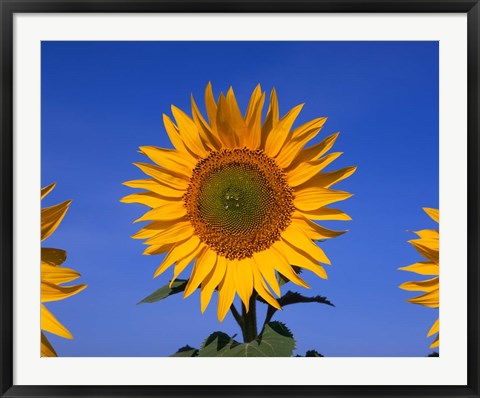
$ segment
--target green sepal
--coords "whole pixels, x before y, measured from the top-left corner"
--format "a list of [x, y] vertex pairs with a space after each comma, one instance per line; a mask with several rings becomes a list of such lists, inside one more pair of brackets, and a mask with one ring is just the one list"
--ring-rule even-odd
[[[282, 273], [277, 273], [277, 277], [279, 285], [280, 286], [282, 286], [291, 281], [286, 277], [281, 274]], [[302, 268], [298, 267], [299, 266], [292, 265], [292, 267], [296, 274], [298, 275], [302, 273]]]

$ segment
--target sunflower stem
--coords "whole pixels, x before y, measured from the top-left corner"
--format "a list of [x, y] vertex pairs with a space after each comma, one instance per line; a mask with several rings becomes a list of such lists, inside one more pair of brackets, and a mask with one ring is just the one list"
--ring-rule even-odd
[[254, 292], [250, 298], [249, 305], [249, 312], [246, 311], [246, 307], [242, 304], [242, 317], [244, 325], [243, 331], [244, 342], [248, 343], [254, 340], [258, 337], [257, 329], [256, 308], [256, 298], [257, 294]]
[[244, 327], [243, 324], [243, 320], [241, 316], [236, 308], [232, 302], [230, 309], [234, 318], [240, 327], [242, 331], [242, 335]]

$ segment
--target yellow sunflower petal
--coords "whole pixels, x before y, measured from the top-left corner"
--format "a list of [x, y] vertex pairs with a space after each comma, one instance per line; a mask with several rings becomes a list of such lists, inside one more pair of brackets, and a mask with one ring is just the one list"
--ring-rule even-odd
[[432, 219], [438, 223], [439, 223], [439, 211], [438, 209], [428, 208], [423, 208], [423, 209]]
[[435, 240], [439, 240], [439, 231], [437, 230], [432, 230], [424, 229], [426, 230], [415, 231], [414, 233], [420, 237], [422, 239], [430, 240], [431, 239]]
[[256, 252], [253, 254], [253, 258], [261, 274], [265, 279], [276, 295], [280, 296], [281, 292], [274, 266], [271, 260], [270, 255], [269, 257], [266, 250], [261, 252]]
[[305, 217], [301, 213], [297, 212], [292, 216], [292, 224], [303, 231], [310, 239], [315, 240], [321, 240], [334, 238], [339, 236], [343, 234], [348, 231], [339, 231], [331, 230], [321, 226]]
[[288, 262], [293, 265], [306, 269], [314, 273], [318, 276], [323, 279], [328, 279], [327, 273], [323, 267], [313, 258], [307, 253], [297, 248], [282, 240], [275, 242], [274, 246], [281, 252], [284, 253], [287, 258]]
[[143, 146], [139, 148], [141, 152], [158, 165], [183, 175], [187, 178], [191, 177], [191, 173], [196, 164], [196, 162], [188, 155], [178, 151], [150, 146]]
[[418, 239], [416, 240], [410, 240], [409, 243], [411, 243], [421, 255], [430, 260], [438, 264], [439, 262], [439, 239]]
[[287, 141], [287, 142], [275, 159], [281, 168], [287, 168], [296, 157], [305, 144], [319, 133], [319, 132], [328, 118], [318, 118], [308, 122], [293, 130], [291, 135], [291, 139]]
[[163, 197], [169, 198], [169, 202], [175, 200], [180, 201], [183, 195], [184, 195], [184, 191], [174, 189], [160, 183], [156, 180], [152, 179], [144, 179], [142, 180], [131, 180], [123, 183], [123, 185], [133, 188], [145, 189], [155, 193]]
[[201, 136], [202, 140], [207, 148], [209, 148], [212, 150], [219, 150], [221, 147], [221, 142], [215, 134], [210, 126], [206, 122], [198, 108], [192, 94], [191, 99], [192, 113], [193, 119]]
[[335, 202], [344, 200], [352, 196], [352, 194], [344, 191], [335, 190], [331, 190], [319, 187], [309, 187], [296, 191], [295, 194], [294, 204], [297, 209], [301, 211], [311, 211], [316, 210], [322, 207]]
[[200, 137], [197, 127], [195, 123], [190, 117], [177, 107], [173, 106], [171, 108], [174, 117], [177, 123], [178, 129], [181, 137], [186, 147], [194, 153], [200, 158], [205, 156], [207, 152], [205, 147]]
[[174, 269], [174, 273], [173, 277], [170, 282], [169, 287], [171, 287], [173, 283], [178, 277], [193, 260], [198, 257], [198, 255], [207, 248], [201, 243], [200, 243], [195, 250], [185, 257], [177, 262], [175, 265]]
[[[155, 208], [168, 203], [173, 199], [164, 197], [153, 192], [140, 192], [138, 193], [130, 194], [120, 199], [120, 202], [125, 203], [132, 203], [141, 204], [147, 206], [151, 208]], [[181, 200], [180, 198], [177, 200]]]
[[436, 290], [438, 290], [439, 283], [439, 279], [440, 278], [436, 277], [431, 279], [420, 281], [412, 281], [406, 282], [399, 286], [402, 290], [417, 291], [430, 292]]
[[192, 157], [192, 161], [196, 161], [199, 157], [189, 151], [180, 135], [178, 128], [173, 122], [167, 115], [163, 114], [163, 120], [166, 131], [173, 145], [177, 150], [182, 152], [183, 155]]
[[174, 243], [170, 243], [159, 245], [152, 245], [146, 248], [143, 253], [145, 255], [152, 255], [161, 254], [165, 253], [169, 251], [175, 246], [176, 242]]
[[306, 162], [299, 164], [296, 168], [291, 170], [287, 172], [287, 179], [291, 187], [295, 187], [300, 185], [304, 183], [317, 175], [322, 170], [326, 167], [333, 161], [339, 157], [343, 153], [339, 152], [335, 152], [337, 153], [332, 153], [316, 161]]
[[223, 279], [218, 288], [219, 292], [219, 296], [217, 312], [218, 319], [221, 323], [223, 321], [233, 302], [235, 294], [235, 285], [234, 281], [233, 270], [230, 263], [229, 265], [230, 260], [226, 260], [227, 264], [226, 271]]
[[192, 294], [198, 287], [201, 283], [214, 268], [217, 260], [217, 254], [213, 251], [209, 249], [205, 249], [202, 254], [199, 255], [196, 261], [191, 275], [184, 292], [184, 298], [186, 298]]
[[267, 286], [264, 281], [261, 273], [258, 268], [254, 266], [252, 269], [254, 282], [254, 288], [259, 295], [269, 304], [275, 308], [281, 310], [281, 307], [278, 302], [270, 292]]
[[295, 158], [287, 169], [295, 168], [299, 163], [303, 162], [312, 161], [317, 159], [323, 155], [329, 150], [331, 149], [335, 142], [338, 137], [339, 133], [338, 132], [334, 134], [329, 136], [319, 143], [304, 149], [299, 152], [296, 158]]
[[73, 337], [69, 331], [63, 326], [45, 306], [41, 303], [41, 329], [47, 332], [69, 339], [73, 339]]
[[306, 217], [312, 220], [332, 220], [347, 221], [352, 220], [350, 216], [338, 209], [326, 207], [322, 207], [316, 210], [306, 211], [299, 212]]
[[72, 286], [61, 286], [42, 280], [41, 285], [41, 302], [59, 301], [74, 295], [85, 289], [88, 286], [84, 284]]
[[45, 197], [55, 188], [56, 184], [57, 183], [53, 183], [41, 189], [41, 199], [43, 199]]
[[49, 264], [42, 261], [41, 266], [41, 280], [55, 284], [59, 284], [73, 281], [81, 276], [77, 271], [68, 268], [49, 265]]
[[41, 331], [41, 356], [44, 357], [57, 357], [57, 354], [53, 347], [44, 334]]
[[216, 132], [216, 124], [217, 106], [213, 94], [212, 86], [211, 82], [209, 82], [206, 88], [205, 95], [205, 103], [208, 117], [209, 121], [212, 131]]
[[270, 134], [274, 127], [278, 124], [279, 118], [279, 110], [277, 97], [275, 88], [273, 88], [271, 92], [270, 99], [270, 104], [267, 113], [266, 118], [261, 130], [261, 148], [265, 148], [267, 138]]
[[235, 97], [234, 91], [231, 86], [228, 91], [226, 96], [226, 100], [228, 108], [230, 118], [229, 119], [229, 123], [234, 130], [239, 144], [243, 148], [247, 134], [246, 124], [238, 105], [237, 101]]
[[178, 222], [178, 220], [174, 219], [172, 220], [167, 220], [155, 221], [145, 226], [140, 230], [133, 235], [132, 234], [132, 238], [137, 239], [146, 239], [151, 238], [155, 236], [159, 233], [175, 226]]
[[321, 117], [312, 120], [298, 127], [292, 131], [291, 139], [295, 142], [301, 142], [306, 143], [313, 139], [319, 132], [327, 120], [327, 117]]
[[219, 97], [216, 118], [217, 132], [218, 136], [222, 143], [224, 147], [229, 148], [234, 148], [239, 147], [239, 143], [235, 132], [230, 126], [228, 119], [228, 109], [225, 96], [224, 97], [223, 92]]
[[71, 200], [68, 200], [57, 205], [41, 209], [41, 239], [42, 241], [49, 237], [56, 229], [59, 225], [64, 217], [71, 203]]
[[201, 302], [201, 312], [204, 313], [211, 299], [212, 294], [216, 287], [220, 284], [224, 277], [226, 270], [226, 258], [218, 255], [216, 265], [202, 283], [201, 288], [201, 292], [200, 296]]
[[439, 265], [432, 262], [418, 262], [407, 266], [399, 268], [397, 269], [401, 270], [408, 271], [423, 275], [438, 275], [439, 273]]
[[246, 312], [249, 312], [249, 308], [250, 298], [253, 292], [253, 273], [252, 268], [254, 267], [253, 260], [254, 259], [248, 258], [242, 260], [233, 262], [233, 268], [235, 287], [246, 309]]
[[190, 254], [199, 246], [200, 242], [199, 238], [194, 235], [187, 239], [180, 241], [169, 252], [166, 256], [163, 261], [154, 274], [154, 278], [155, 278], [164, 272], [174, 264], [178, 261], [186, 257]]
[[281, 236], [283, 240], [290, 244], [292, 246], [308, 254], [310, 257], [319, 262], [322, 262], [326, 264], [330, 264], [329, 260], [321, 248], [314, 243], [312, 241], [306, 234], [303, 230], [299, 228], [294, 225], [290, 225], [285, 231], [284, 230]]
[[253, 119], [255, 119], [256, 111], [260, 100], [262, 95], [261, 86], [260, 84], [257, 84], [250, 97], [250, 98], [245, 115], [244, 119], [246, 124], [248, 125], [253, 122]]
[[146, 244], [161, 245], [165, 244], [178, 242], [186, 239], [191, 237], [195, 232], [189, 221], [177, 222], [173, 227], [163, 231], [159, 232], [158, 234], [144, 242]]
[[260, 147], [261, 143], [261, 125], [262, 111], [265, 99], [265, 93], [262, 93], [260, 85], [257, 85], [250, 99], [248, 107], [245, 116], [245, 122], [247, 126], [247, 135], [245, 140], [245, 144], [248, 148], [252, 149], [256, 149]]
[[57, 266], [62, 264], [66, 261], [67, 255], [66, 251], [60, 249], [48, 248], [41, 248], [41, 261], [45, 263], [53, 266]]
[[438, 347], [439, 345], [439, 335], [437, 335], [435, 339], [431, 345], [430, 344], [430, 348], [433, 348], [431, 349]]
[[273, 246], [269, 248], [267, 253], [276, 270], [285, 277], [294, 283], [298, 285], [307, 288], [311, 287], [300, 277], [298, 275], [293, 269], [288, 260], [284, 254], [277, 251]]
[[149, 164], [138, 162], [132, 163], [144, 172], [144, 173], [158, 181], [163, 184], [171, 188], [178, 190], [185, 191], [189, 185], [189, 181], [187, 179], [179, 177], [179, 174], [176, 175], [167, 169], [156, 166]]
[[182, 218], [186, 215], [186, 209], [181, 202], [174, 201], [166, 204], [162, 206], [152, 209], [147, 212], [141, 217], [133, 222], [150, 221], [161, 221], [178, 220]]
[[222, 93], [219, 98], [216, 121], [218, 134], [221, 140], [227, 148], [240, 148], [242, 145], [246, 130], [246, 126], [237, 104], [232, 89], [228, 91], [226, 98]]
[[427, 335], [427, 337], [429, 337], [439, 332], [439, 319], [437, 319], [432, 326]]
[[420, 296], [408, 299], [407, 301], [411, 303], [417, 304], [425, 306], [432, 308], [438, 308], [439, 306], [439, 289], [435, 289]]
[[300, 104], [289, 111], [273, 128], [266, 138], [265, 147], [265, 151], [268, 155], [272, 157], [276, 157], [286, 140], [295, 121], [303, 106], [303, 104]]
[[314, 187], [320, 187], [329, 188], [333, 185], [339, 182], [352, 175], [356, 171], [357, 167], [346, 167], [339, 170], [328, 172], [323, 173], [319, 173], [311, 178], [300, 186], [298, 188], [302, 189]]

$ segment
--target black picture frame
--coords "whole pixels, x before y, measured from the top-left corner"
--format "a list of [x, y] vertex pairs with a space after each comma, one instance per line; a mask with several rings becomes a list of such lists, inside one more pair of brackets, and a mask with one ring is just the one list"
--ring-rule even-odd
[[[346, 397], [479, 397], [479, 309], [479, 211], [479, 99], [480, 95], [479, 86], [479, 35], [480, 5], [478, 0], [371, 0], [367, 1], [343, 0], [235, 0], [231, 1], [209, 0], [121, 0], [117, 1], [105, 0], [0, 0], [1, 40], [1, 80], [0, 185], [0, 252], [1, 256], [0, 319], [1, 328], [0, 347], [0, 397], [136, 397], [194, 397], [199, 396], [274, 397], [299, 396]], [[396, 13], [467, 13], [468, 29], [468, 188], [468, 342], [467, 385], [451, 386], [244, 386], [28, 386], [13, 385], [13, 210], [13, 74], [13, 16], [17, 13], [73, 13], [77, 12], [88, 13], [174, 13], [246, 13]]]

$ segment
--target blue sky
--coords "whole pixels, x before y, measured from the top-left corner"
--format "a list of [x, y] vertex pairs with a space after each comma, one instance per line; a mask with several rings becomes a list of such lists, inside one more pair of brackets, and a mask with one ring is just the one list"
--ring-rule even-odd
[[89, 285], [85, 291], [64, 301], [48, 303], [48, 307], [75, 337], [72, 341], [48, 335], [60, 356], [167, 356], [186, 344], [198, 347], [206, 336], [215, 330], [241, 334], [230, 314], [221, 325], [216, 318], [216, 298], [202, 316], [198, 292], [184, 300], [179, 294], [156, 304], [135, 304], [169, 280], [169, 272], [156, 279], [151, 278], [162, 257], [141, 255], [145, 245], [129, 237], [141, 227], [131, 222], [146, 211], [143, 206], [119, 203], [120, 198], [134, 191], [121, 183], [144, 176], [131, 162], [144, 160], [137, 150], [142, 145], [170, 147], [162, 122], [162, 113], [170, 114], [171, 103], [189, 112], [191, 92], [203, 110], [203, 92], [210, 80], [216, 95], [232, 86], [243, 111], [257, 82], [268, 92], [275, 86], [278, 94], [281, 115], [299, 103], [305, 103], [296, 125], [321, 116], [328, 116], [319, 138], [341, 131], [333, 150], [345, 153], [328, 168], [332, 170], [351, 165], [359, 166], [356, 174], [334, 187], [352, 192], [355, 196], [335, 206], [347, 212], [354, 220], [347, 222], [323, 222], [324, 226], [350, 230], [345, 235], [321, 244], [334, 265], [327, 267], [328, 281], [303, 273], [312, 290], [290, 287], [305, 294], [327, 296], [337, 307], [306, 303], [288, 307], [274, 318], [286, 323], [296, 336], [298, 354], [313, 348], [327, 356], [425, 356], [431, 352], [426, 334], [439, 313], [435, 310], [405, 302], [413, 293], [397, 289], [402, 282], [423, 277], [396, 269], [422, 259], [407, 241], [415, 236], [407, 231], [438, 227], [423, 211], [421, 207], [438, 207], [438, 42], [42, 42], [42, 187], [57, 181], [57, 187], [42, 203], [42, 208], [69, 199], [74, 200], [61, 226], [42, 246], [66, 249], [69, 255], [65, 265], [82, 273], [80, 281]]

